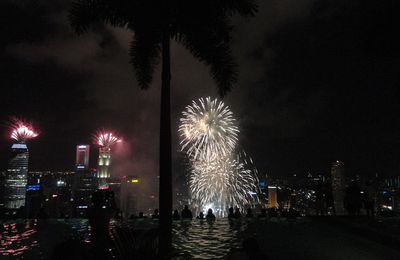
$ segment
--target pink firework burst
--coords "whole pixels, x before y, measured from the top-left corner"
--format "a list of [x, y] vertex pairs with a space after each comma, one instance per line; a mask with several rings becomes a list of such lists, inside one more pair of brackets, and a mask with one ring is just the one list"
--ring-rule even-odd
[[123, 141], [119, 138], [113, 133], [109, 131], [101, 130], [95, 133], [94, 138], [96, 144], [102, 147], [109, 148], [116, 143]]
[[24, 143], [28, 140], [34, 138], [38, 136], [38, 134], [33, 128], [31, 124], [23, 121], [19, 119], [14, 118], [12, 121], [10, 128], [11, 128], [11, 132], [10, 137], [15, 140], [19, 143]]

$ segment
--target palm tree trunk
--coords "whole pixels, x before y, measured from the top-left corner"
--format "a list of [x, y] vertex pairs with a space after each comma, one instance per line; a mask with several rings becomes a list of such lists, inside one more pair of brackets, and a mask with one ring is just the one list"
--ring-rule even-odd
[[160, 143], [159, 172], [160, 174], [159, 178], [160, 184], [159, 190], [160, 228], [159, 253], [162, 258], [168, 259], [171, 253], [172, 243], [172, 175], [171, 152], [171, 132], [170, 99], [170, 83], [171, 79], [170, 64], [170, 39], [169, 34], [166, 33], [163, 38], [162, 43], [162, 75], [161, 98], [160, 125]]

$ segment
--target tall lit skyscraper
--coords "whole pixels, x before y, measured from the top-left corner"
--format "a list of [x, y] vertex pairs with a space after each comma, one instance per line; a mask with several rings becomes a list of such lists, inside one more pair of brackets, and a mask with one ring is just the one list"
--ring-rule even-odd
[[9, 161], [8, 167], [4, 182], [4, 207], [10, 209], [17, 209], [25, 205], [28, 168], [29, 156], [29, 152], [26, 143], [26, 141], [37, 136], [32, 127], [32, 126], [16, 118], [11, 126], [11, 137], [15, 142], [11, 148], [12, 155]]
[[277, 187], [275, 186], [268, 186], [268, 208], [278, 208], [277, 193]]
[[73, 183], [73, 196], [75, 207], [75, 216], [83, 216], [91, 203], [91, 199], [92, 193], [96, 190], [97, 186], [97, 182], [95, 176], [95, 172], [89, 168], [89, 163], [90, 145], [76, 145], [76, 170]]
[[110, 178], [110, 173], [109, 168], [111, 161], [111, 149], [108, 147], [100, 147], [99, 150], [98, 166], [97, 177], [100, 178]]
[[334, 206], [335, 214], [340, 215], [344, 214], [345, 212], [344, 205], [345, 185], [344, 164], [344, 163], [340, 161], [336, 161], [332, 163], [331, 168], [331, 174], [332, 190]]
[[111, 146], [117, 143], [122, 141], [113, 134], [113, 133], [102, 130], [96, 133], [94, 137], [96, 145], [99, 145], [99, 154], [98, 163], [97, 176], [100, 180], [99, 181], [99, 186], [102, 187], [107, 186], [107, 181], [111, 176], [110, 172], [109, 167], [111, 163]]
[[90, 146], [88, 145], [77, 145], [76, 148], [76, 166], [77, 170], [85, 170], [89, 169], [89, 160]]
[[5, 183], [5, 208], [13, 209], [17, 209], [25, 205], [26, 192], [27, 178], [28, 168], [29, 152], [26, 144], [13, 144], [11, 148], [12, 150], [12, 157], [9, 162], [7, 172]]

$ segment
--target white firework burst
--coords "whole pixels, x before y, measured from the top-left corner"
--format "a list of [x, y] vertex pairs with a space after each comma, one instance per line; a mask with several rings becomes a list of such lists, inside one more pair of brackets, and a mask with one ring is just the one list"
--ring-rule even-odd
[[181, 150], [185, 152], [189, 159], [191, 164], [189, 187], [193, 204], [200, 209], [207, 210], [205, 207], [212, 207], [218, 214], [223, 216], [228, 207], [238, 207], [243, 209], [246, 206], [252, 205], [258, 202], [258, 186], [257, 169], [255, 168], [251, 159], [245, 152], [236, 153], [236, 149], [239, 131], [236, 120], [229, 108], [221, 101], [208, 97], [198, 99], [198, 101], [192, 101], [191, 105], [187, 106], [183, 113], [178, 130], [181, 137]]
[[222, 157], [229, 156], [234, 149], [238, 140], [238, 136], [239, 130], [235, 119], [228, 106], [226, 106], [221, 100], [208, 98], [200, 98], [197, 102], [192, 100], [192, 105], [187, 106], [180, 121], [180, 125], [178, 131], [181, 137], [181, 149], [186, 152], [191, 159], [212, 160]]
[[230, 156], [211, 161], [206, 161], [200, 160], [192, 162], [192, 170], [189, 182], [192, 199], [199, 207], [203, 207], [206, 205], [212, 205], [219, 211], [223, 212], [229, 207], [235, 207], [244, 208], [244, 207], [258, 202], [257, 193], [257, 175], [253, 168], [252, 170], [242, 159], [240, 155], [235, 156]]

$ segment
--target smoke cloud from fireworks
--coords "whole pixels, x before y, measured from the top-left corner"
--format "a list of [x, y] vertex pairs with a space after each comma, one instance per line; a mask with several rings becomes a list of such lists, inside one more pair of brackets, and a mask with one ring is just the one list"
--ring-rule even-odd
[[34, 138], [38, 136], [38, 134], [33, 128], [31, 124], [19, 119], [13, 117], [12, 122], [10, 126], [11, 130], [11, 132], [10, 137], [19, 143], [24, 143], [28, 140]]

